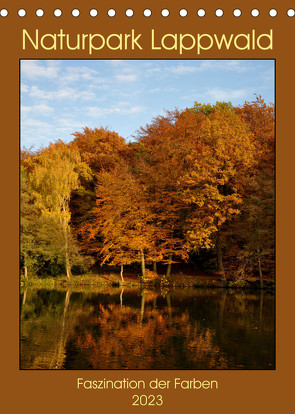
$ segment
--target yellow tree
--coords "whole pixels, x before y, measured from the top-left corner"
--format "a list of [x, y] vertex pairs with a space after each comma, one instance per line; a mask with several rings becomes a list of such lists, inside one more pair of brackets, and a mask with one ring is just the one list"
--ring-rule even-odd
[[71, 217], [69, 206], [72, 192], [80, 187], [80, 177], [90, 178], [90, 171], [88, 165], [83, 163], [77, 149], [59, 140], [40, 151], [37, 155], [32, 158], [32, 170], [30, 176], [34, 196], [36, 201], [36, 205], [41, 211], [44, 216], [50, 217], [53, 221], [57, 223], [62, 233], [63, 245], [62, 247], [67, 277], [70, 278], [71, 274], [71, 232], [69, 224]]

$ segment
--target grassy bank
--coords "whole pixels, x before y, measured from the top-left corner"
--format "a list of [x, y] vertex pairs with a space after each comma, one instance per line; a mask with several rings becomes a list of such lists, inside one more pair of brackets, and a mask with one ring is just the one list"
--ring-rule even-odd
[[[170, 288], [177, 287], [201, 287], [214, 288], [223, 287], [249, 289], [260, 289], [259, 279], [255, 277], [251, 277], [239, 280], [235, 280], [229, 279], [225, 286], [217, 275], [185, 275], [180, 273], [173, 276], [172, 280], [168, 282], [166, 279], [160, 279], [153, 281], [148, 281], [144, 283], [135, 275], [127, 275], [124, 279], [124, 286], [136, 288], [145, 285]], [[26, 279], [21, 275], [20, 285], [24, 287], [48, 288], [50, 289], [60, 287], [89, 287], [117, 286], [122, 285], [120, 277], [118, 274], [109, 273], [111, 274], [93, 274], [73, 276], [69, 279], [65, 276], [51, 277], [39, 277], [33, 276]], [[273, 289], [275, 286], [275, 281], [266, 279], [264, 282], [264, 289]]]
[[[73, 276], [69, 279], [65, 276], [49, 277], [37, 277], [35, 276], [27, 278], [21, 277], [21, 286], [30, 287], [50, 288], [59, 287], [64, 287], [71, 286], [75, 287], [80, 286], [111, 286], [120, 284], [120, 279], [117, 275], [113, 274], [103, 275], [94, 275], [85, 275]], [[135, 286], [139, 285], [139, 282], [135, 280], [128, 280], [125, 284], [129, 286]]]

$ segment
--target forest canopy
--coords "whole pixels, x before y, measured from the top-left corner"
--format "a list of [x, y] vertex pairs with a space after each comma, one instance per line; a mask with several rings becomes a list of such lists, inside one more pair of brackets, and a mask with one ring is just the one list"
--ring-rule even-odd
[[172, 278], [172, 263], [188, 264], [193, 268], [218, 273], [224, 282], [229, 278], [242, 279], [248, 275], [258, 274], [262, 283], [263, 277], [272, 277], [274, 272], [275, 180], [275, 155], [274, 106], [266, 104], [260, 96], [251, 102], [235, 107], [229, 102], [218, 102], [214, 105], [195, 102], [193, 107], [182, 110], [174, 109], [156, 117], [147, 125], [138, 130], [134, 141], [128, 142], [116, 133], [105, 128], [84, 128], [82, 132], [73, 132], [73, 140], [68, 143], [58, 140], [36, 151], [24, 149], [21, 153], [21, 269], [26, 277], [31, 274], [40, 275], [66, 274], [69, 279], [73, 273], [81, 274], [100, 265], [121, 266], [140, 265], [142, 278], [146, 276], [146, 267], [152, 266], [153, 274], [157, 274], [157, 265], [166, 266], [166, 279]]

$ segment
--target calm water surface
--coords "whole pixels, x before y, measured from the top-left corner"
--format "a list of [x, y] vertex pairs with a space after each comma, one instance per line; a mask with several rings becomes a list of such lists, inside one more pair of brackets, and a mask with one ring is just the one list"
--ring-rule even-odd
[[144, 291], [118, 288], [106, 288], [93, 291], [83, 291], [41, 290], [27, 289], [21, 293], [21, 318], [20, 365], [21, 369], [274, 369], [274, 294], [266, 292], [227, 291], [223, 289], [178, 289], [163, 293], [148, 290]]

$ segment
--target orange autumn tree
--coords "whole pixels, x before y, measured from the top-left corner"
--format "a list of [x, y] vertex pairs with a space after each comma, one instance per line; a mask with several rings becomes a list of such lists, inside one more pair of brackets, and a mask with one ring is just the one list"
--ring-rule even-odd
[[73, 145], [77, 147], [80, 153], [82, 160], [88, 164], [92, 170], [92, 171], [97, 173], [104, 169], [108, 170], [114, 168], [125, 156], [128, 152], [128, 147], [126, 146], [124, 138], [120, 137], [117, 132], [110, 131], [106, 128], [101, 127], [92, 129], [87, 127], [84, 127], [82, 132], [76, 132], [72, 135], [74, 136]]
[[155, 224], [155, 217], [150, 209], [145, 196], [145, 188], [139, 183], [126, 165], [122, 165], [110, 171], [103, 171], [97, 175], [98, 183], [96, 189], [96, 206], [93, 210], [89, 222], [83, 226], [81, 230], [89, 240], [97, 240], [98, 236], [102, 238], [102, 245], [97, 245], [92, 247], [92, 251], [97, 253], [102, 260], [100, 264], [108, 263], [112, 265], [121, 265], [121, 276], [123, 282], [123, 265], [130, 264], [136, 262], [141, 262], [142, 277], [145, 278], [145, 263], [146, 259], [150, 259], [155, 253], [155, 242], [157, 238], [158, 229]]
[[161, 229], [161, 233], [165, 234], [165, 238], [160, 238], [156, 241], [157, 249], [163, 257], [162, 262], [168, 264], [166, 277], [170, 278], [171, 270], [171, 264], [178, 260], [188, 260], [190, 247], [183, 237], [183, 226], [185, 221], [181, 219], [186, 216], [185, 207], [183, 203], [178, 182], [185, 170], [185, 155], [188, 150], [187, 143], [180, 134], [182, 132], [175, 127], [175, 123], [180, 114], [177, 110], [171, 112], [167, 112], [166, 116], [160, 116], [154, 119], [151, 124], [143, 128], [138, 131], [138, 154], [140, 161], [138, 164], [138, 174], [141, 180], [148, 189], [147, 193], [152, 210]]
[[[80, 234], [79, 236], [85, 252], [90, 252], [93, 247], [93, 242], [84, 239], [84, 233], [79, 231], [80, 227], [91, 218], [91, 212], [95, 204], [96, 196], [97, 175], [102, 171], [111, 171], [118, 166], [121, 162], [129, 157], [129, 150], [125, 142], [124, 138], [120, 137], [117, 133], [102, 127], [93, 129], [85, 127], [82, 132], [76, 132], [73, 134], [74, 138], [71, 145], [79, 151], [82, 161], [88, 164], [92, 172], [92, 180], [82, 180], [82, 187], [74, 192], [70, 205], [72, 218], [72, 221], [76, 229]], [[95, 243], [99, 243], [96, 239]]]
[[[166, 260], [169, 275], [173, 255], [182, 259], [187, 259], [190, 252], [202, 247], [208, 248], [216, 243], [213, 236], [224, 222], [239, 212], [238, 207], [242, 200], [239, 183], [242, 176], [253, 165], [253, 146], [251, 142], [251, 135], [245, 123], [233, 110], [230, 104], [219, 105], [213, 106], [209, 112], [199, 105], [196, 110], [176, 111], [168, 112], [166, 116], [155, 118], [151, 124], [140, 130], [138, 139], [145, 162], [145, 174], [146, 185], [150, 187], [150, 192], [153, 196], [151, 202], [154, 211], [161, 226], [169, 236], [165, 244]], [[220, 268], [223, 279], [225, 278], [224, 272]]]
[[231, 224], [226, 233], [227, 242], [229, 246], [227, 253], [228, 260], [232, 263], [233, 270], [237, 276], [242, 278], [248, 273], [252, 273], [256, 268], [260, 278], [260, 287], [263, 287], [263, 271], [268, 274], [274, 273], [274, 255], [275, 237], [274, 233], [275, 217], [275, 144], [274, 117], [274, 108], [273, 104], [267, 105], [261, 97], [257, 96], [255, 100], [251, 102], [247, 102], [241, 107], [234, 109], [247, 124], [253, 136], [254, 154], [256, 162], [252, 168], [251, 175], [244, 183], [244, 192], [243, 196], [244, 202], [241, 211], [241, 215], [235, 220]]
[[216, 247], [219, 270], [223, 280], [225, 281], [225, 272], [223, 264], [222, 252], [220, 238], [223, 223], [227, 222], [239, 214], [243, 205], [243, 200], [245, 184], [252, 173], [252, 168], [256, 165], [255, 154], [255, 146], [253, 143], [253, 136], [247, 125], [241, 117], [235, 113], [234, 109], [230, 103], [217, 102], [215, 106], [195, 104], [194, 111], [206, 114], [205, 119], [200, 129], [199, 136], [199, 140], [205, 144], [209, 150], [208, 156], [202, 155], [207, 171], [210, 171], [209, 181], [205, 184], [211, 193], [208, 204], [210, 210], [209, 215], [216, 229], [215, 233], [215, 239], [212, 240]]

